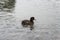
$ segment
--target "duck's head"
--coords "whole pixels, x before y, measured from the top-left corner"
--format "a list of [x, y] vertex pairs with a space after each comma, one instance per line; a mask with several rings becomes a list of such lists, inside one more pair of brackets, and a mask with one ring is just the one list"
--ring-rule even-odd
[[31, 21], [35, 20], [35, 17], [31, 17], [30, 20]]

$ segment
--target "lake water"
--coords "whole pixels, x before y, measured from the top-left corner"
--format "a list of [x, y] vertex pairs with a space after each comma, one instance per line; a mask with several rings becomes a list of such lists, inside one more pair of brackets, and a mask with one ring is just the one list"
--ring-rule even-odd
[[[9, 15], [5, 14], [5, 12], [1, 12], [0, 14], [3, 13], [4, 14], [3, 17], [0, 17], [1, 20], [0, 20], [0, 25], [1, 27], [0, 27], [0, 40], [60, 40], [60, 0], [16, 0], [15, 10], [14, 10], [14, 13], [11, 14], [11, 13], [8, 13]], [[21, 24], [20, 24], [22, 20], [24, 20], [24, 19], [28, 19], [33, 16], [35, 17], [36, 21], [34, 21], [36, 23], [34, 24], [34, 29], [32, 31], [31, 30], [29, 30], [29, 28], [24, 28], [21, 26]], [[9, 16], [10, 15], [10, 16]]]

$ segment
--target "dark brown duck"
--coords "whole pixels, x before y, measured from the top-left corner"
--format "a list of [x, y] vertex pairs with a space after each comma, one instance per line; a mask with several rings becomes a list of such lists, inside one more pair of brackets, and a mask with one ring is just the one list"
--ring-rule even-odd
[[21, 23], [23, 27], [27, 27], [30, 26], [30, 30], [31, 30], [35, 27], [33, 27], [35, 18], [33, 17], [31, 17], [30, 20], [23, 20]]

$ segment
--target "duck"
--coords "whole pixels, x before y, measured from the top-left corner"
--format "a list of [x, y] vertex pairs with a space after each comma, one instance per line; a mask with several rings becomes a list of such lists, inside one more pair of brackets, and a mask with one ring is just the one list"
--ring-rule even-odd
[[30, 20], [22, 20], [21, 24], [22, 24], [23, 27], [28, 27], [29, 25], [30, 29], [30, 30], [34, 29], [33, 25], [34, 27], [34, 23], [35, 17], [30, 17]]

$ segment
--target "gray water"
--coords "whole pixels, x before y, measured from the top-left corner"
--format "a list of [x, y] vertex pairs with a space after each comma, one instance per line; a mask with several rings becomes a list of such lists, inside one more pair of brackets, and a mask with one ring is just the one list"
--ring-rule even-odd
[[[16, 0], [15, 11], [13, 13], [1, 12], [0, 13], [1, 17], [0, 18], [0, 40], [60, 40], [60, 0]], [[34, 23], [35, 21], [34, 28], [31, 32], [31, 30], [28, 29], [30, 28], [23, 28], [20, 23], [21, 23], [21, 21], [25, 19], [29, 19], [32, 15], [33, 16], [36, 18], [36, 22], [35, 20]]]

